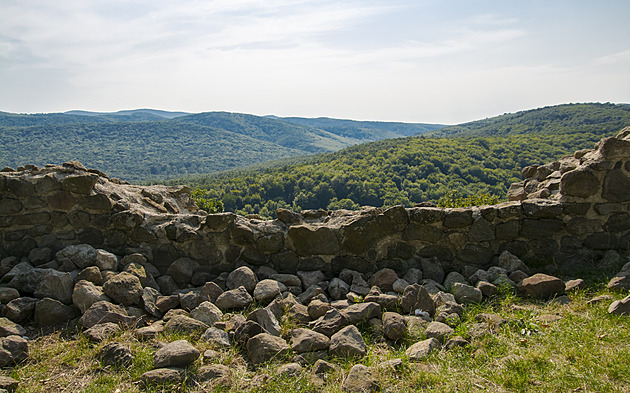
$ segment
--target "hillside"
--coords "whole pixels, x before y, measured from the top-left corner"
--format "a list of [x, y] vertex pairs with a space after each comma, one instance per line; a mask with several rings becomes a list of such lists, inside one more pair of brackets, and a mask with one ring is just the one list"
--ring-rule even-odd
[[[276, 160], [334, 151], [368, 140], [377, 140], [400, 135], [391, 128], [416, 130], [420, 126], [389, 123], [375, 123], [370, 125], [369, 136], [363, 135], [356, 138], [333, 127], [329, 131], [305, 124], [299, 124], [275, 118], [224, 112], [212, 112], [193, 114], [146, 109], [107, 112], [70, 111], [65, 113], [35, 114], [17, 114], [0, 112], [0, 167], [16, 167], [26, 164], [42, 165], [73, 160], [78, 160], [89, 166], [128, 181], [145, 181], [192, 174], [208, 174]], [[335, 124], [336, 119], [328, 119]]]
[[[612, 136], [630, 122], [630, 112], [625, 105], [596, 104], [558, 105], [556, 115], [553, 108], [544, 108], [517, 114], [504, 115], [463, 125], [458, 135], [465, 135], [463, 130], [475, 130], [484, 137], [455, 138], [413, 137], [386, 140], [354, 146], [338, 152], [314, 157], [305, 163], [264, 170], [240, 171], [209, 177], [186, 178], [178, 181], [209, 190], [206, 196], [221, 199], [227, 210], [273, 216], [277, 207], [289, 207], [295, 209], [327, 209], [346, 208], [355, 209], [362, 205], [387, 206], [401, 204], [407, 206], [422, 202], [435, 202], [450, 192], [466, 195], [489, 193], [504, 198], [510, 183], [520, 180], [522, 167], [536, 163], [544, 164], [583, 148], [590, 148], [603, 136]], [[517, 118], [524, 118], [523, 135], [517, 134]], [[515, 131], [506, 135], [496, 130], [505, 130], [510, 125]], [[571, 124], [592, 124], [574, 130]], [[530, 126], [539, 123], [541, 128]]]
[[385, 122], [361, 121], [327, 118], [326, 117], [316, 118], [286, 117], [282, 118], [274, 117], [292, 123], [306, 125], [327, 131], [337, 135], [353, 138], [364, 142], [417, 135], [445, 127], [445, 125], [417, 123]]
[[580, 134], [586, 132], [598, 132], [602, 134], [613, 133], [630, 124], [630, 105], [626, 104], [594, 103], [586, 104], [569, 104], [553, 106], [507, 114], [482, 120], [446, 127], [425, 133], [427, 136], [450, 137], [490, 136], [509, 135], [540, 134], [558, 135], [563, 134]]
[[15, 166], [31, 163], [42, 166], [46, 164], [77, 160], [89, 166], [129, 181], [139, 181], [159, 176], [207, 173], [284, 157], [303, 155], [304, 151], [287, 148], [268, 142], [223, 130], [189, 124], [161, 121], [157, 122], [127, 122], [96, 124], [63, 124], [27, 127], [0, 127], [0, 165], [5, 166]]

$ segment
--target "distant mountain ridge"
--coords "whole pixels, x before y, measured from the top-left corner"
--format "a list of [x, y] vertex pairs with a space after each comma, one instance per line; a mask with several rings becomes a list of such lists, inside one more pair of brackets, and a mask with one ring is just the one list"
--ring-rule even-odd
[[[403, 136], [410, 132], [427, 130], [414, 124], [407, 128], [401, 123], [377, 123], [362, 126], [370, 130], [351, 133], [343, 130], [347, 120], [327, 119], [326, 127], [319, 128], [297, 120], [290, 121], [279, 118], [224, 112], [207, 112], [195, 114], [147, 109], [136, 109], [113, 112], [94, 112], [74, 110], [63, 113], [37, 114], [19, 114], [0, 112], [0, 166], [17, 167], [26, 164], [44, 165], [51, 163], [58, 164], [64, 161], [78, 160], [88, 166], [126, 180], [141, 181], [158, 178], [218, 172], [285, 158], [335, 151], [367, 141]], [[395, 127], [404, 131], [396, 133]]]

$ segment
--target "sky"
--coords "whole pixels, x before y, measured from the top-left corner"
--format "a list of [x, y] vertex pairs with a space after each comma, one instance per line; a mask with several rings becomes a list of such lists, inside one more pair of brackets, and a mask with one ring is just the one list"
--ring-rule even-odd
[[71, 110], [110, 111], [144, 108], [191, 112], [226, 111], [264, 115], [347, 118], [351, 119], [453, 124], [534, 108], [565, 103], [594, 102], [630, 103], [630, 0], [518, 0], [467, 1], [407, 0], [374, 1], [370, 0], [177, 0], [0, 0], [0, 111], [22, 113], [61, 112]]

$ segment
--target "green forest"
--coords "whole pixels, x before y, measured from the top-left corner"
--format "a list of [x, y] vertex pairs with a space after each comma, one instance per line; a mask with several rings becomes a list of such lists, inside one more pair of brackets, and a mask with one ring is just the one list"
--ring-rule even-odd
[[[510, 184], [521, 180], [521, 169], [525, 166], [551, 162], [580, 149], [590, 148], [604, 136], [613, 136], [622, 128], [630, 124], [630, 105], [581, 104], [558, 106], [502, 116], [457, 126], [456, 137], [429, 137], [421, 136], [383, 140], [350, 147], [338, 152], [319, 155], [299, 164], [263, 169], [232, 171], [220, 175], [182, 178], [168, 183], [185, 183], [203, 190], [206, 198], [220, 200], [227, 211], [273, 217], [277, 208], [288, 208], [298, 211], [305, 209], [358, 209], [363, 205], [375, 206], [412, 205], [423, 202], [437, 202], [444, 196], [466, 196], [488, 194], [504, 200]], [[504, 132], [510, 126], [511, 132]]]
[[[26, 115], [0, 112], [0, 168], [7, 166], [15, 168], [26, 164], [45, 165], [77, 160], [86, 166], [129, 181], [136, 182], [169, 178], [192, 174], [208, 174], [270, 161], [334, 151], [363, 142], [415, 134], [442, 127], [435, 125], [378, 122], [360, 122], [331, 119], [312, 119], [294, 118], [290, 121], [277, 118], [225, 112], [212, 112], [191, 114], [143, 109], [110, 113], [75, 111], [60, 113]], [[315, 127], [321, 123], [323, 128]]]

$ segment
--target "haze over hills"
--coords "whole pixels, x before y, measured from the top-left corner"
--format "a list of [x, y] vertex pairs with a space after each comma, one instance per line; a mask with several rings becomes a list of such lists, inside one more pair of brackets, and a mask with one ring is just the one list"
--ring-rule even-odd
[[[27, 164], [42, 165], [73, 160], [79, 160], [87, 166], [130, 181], [141, 181], [193, 174], [207, 174], [285, 158], [334, 151], [369, 140], [377, 140], [404, 135], [410, 132], [398, 123], [380, 122], [362, 135], [348, 136], [346, 120], [329, 119], [326, 129], [275, 118], [236, 113], [212, 112], [193, 114], [146, 109], [111, 112], [70, 111], [65, 113], [37, 114], [17, 114], [0, 112], [0, 166], [16, 167]], [[412, 125], [410, 129], [424, 130], [435, 129], [439, 125]], [[406, 130], [398, 134], [394, 129]]]

